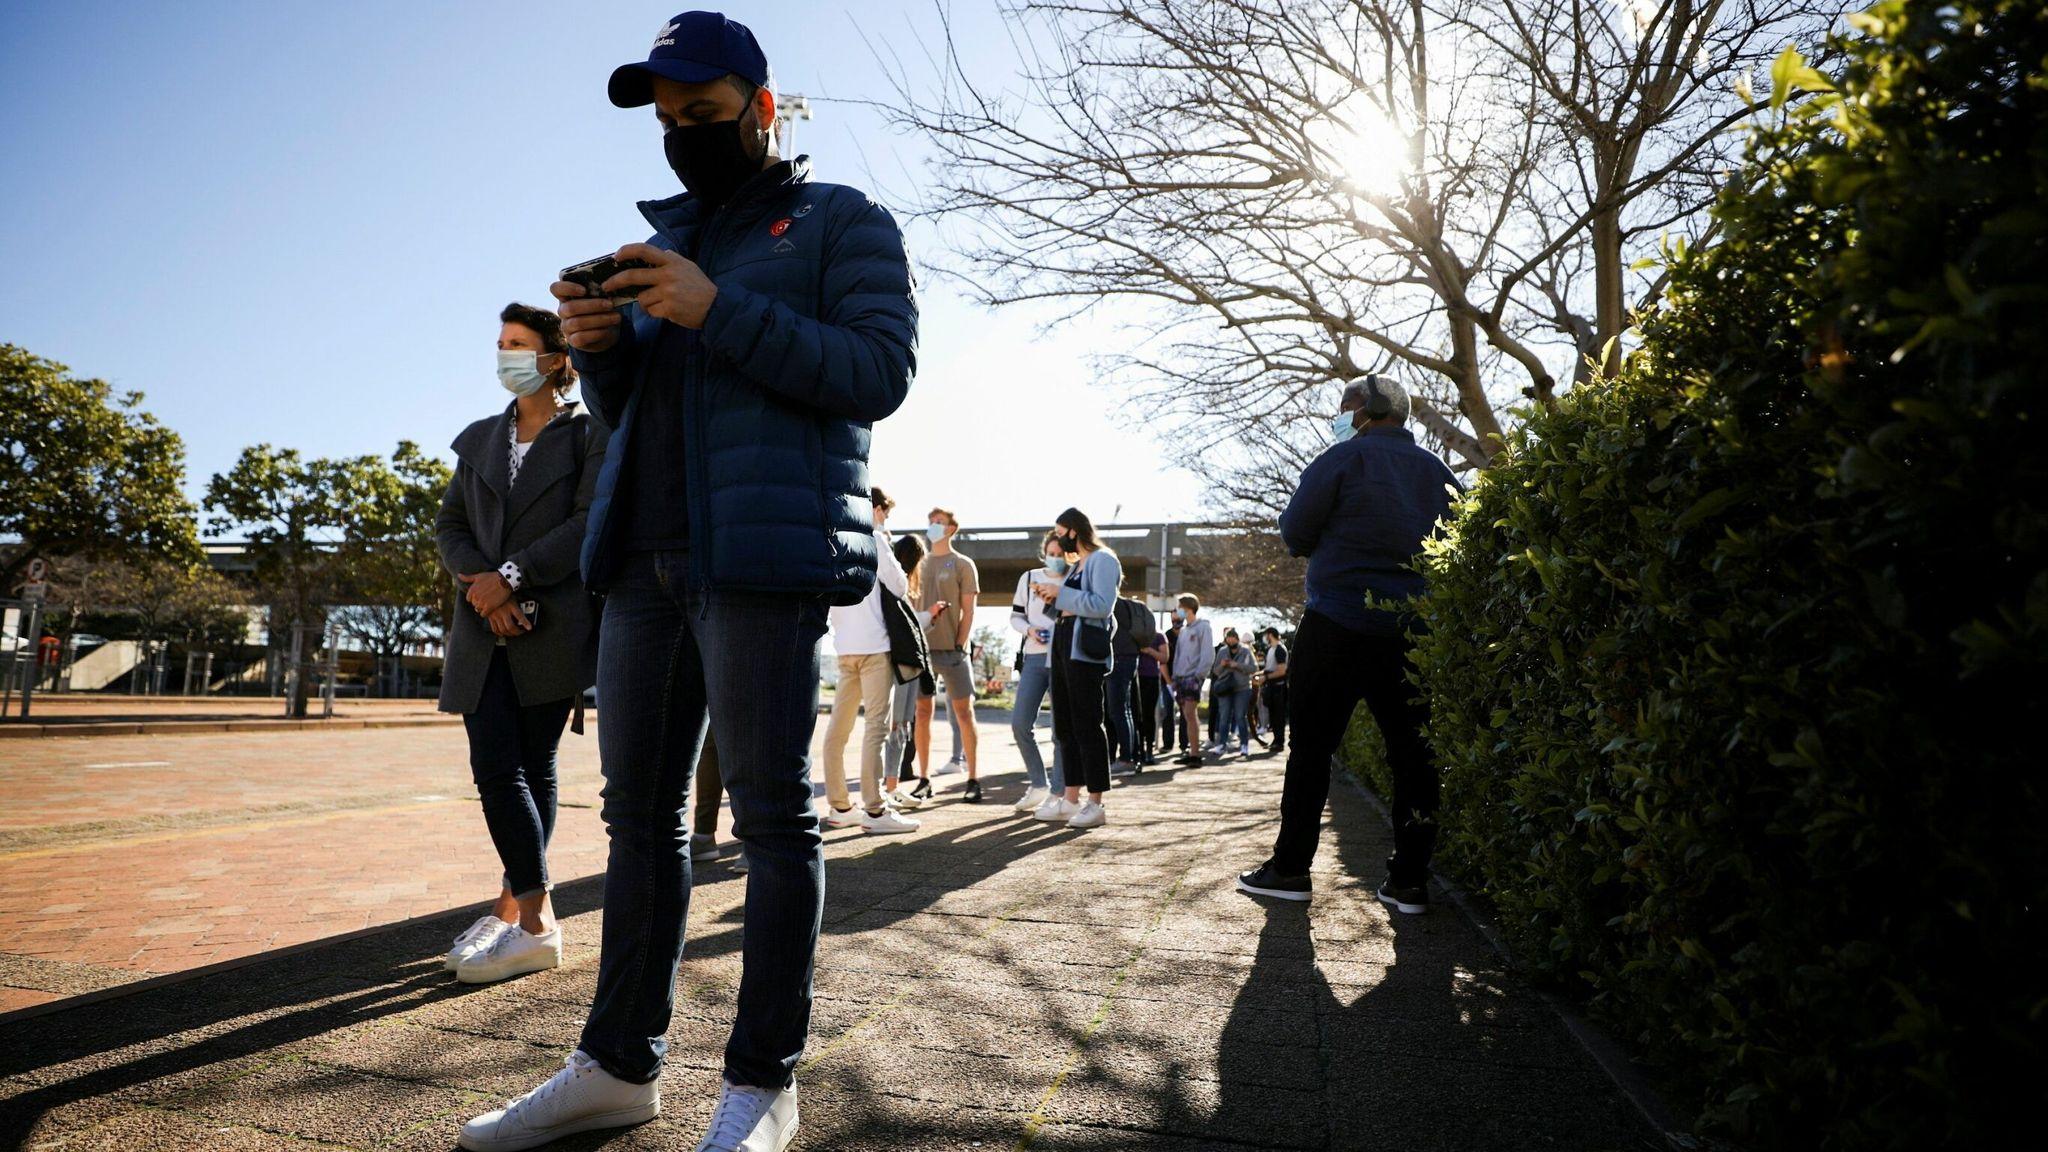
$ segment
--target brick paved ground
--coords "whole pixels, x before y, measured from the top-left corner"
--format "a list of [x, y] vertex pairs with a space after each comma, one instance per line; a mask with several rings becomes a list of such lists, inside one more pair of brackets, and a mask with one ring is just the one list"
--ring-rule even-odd
[[[811, 1047], [800, 1073], [804, 1149], [1440, 1149], [1639, 1149], [1657, 1145], [1559, 1024], [1451, 910], [1391, 922], [1368, 889], [1388, 848], [1384, 824], [1356, 791], [1338, 790], [1312, 908], [1263, 906], [1229, 890], [1229, 874], [1263, 855], [1281, 780], [1265, 761], [1145, 776], [1113, 795], [1109, 828], [1080, 834], [1010, 815], [1019, 786], [1013, 752], [991, 738], [991, 804], [941, 803], [918, 835], [880, 840], [846, 829], [828, 835], [828, 894]], [[437, 952], [468, 917], [452, 916], [0, 1026], [0, 1147], [100, 1149], [450, 1148], [458, 1121], [532, 1085], [560, 1064], [592, 996], [600, 915], [594, 882], [561, 889], [569, 947], [564, 969], [484, 989], [463, 989], [438, 969]], [[627, 1133], [565, 1140], [563, 1149], [691, 1148], [710, 1109], [736, 986], [744, 879], [716, 865], [700, 871], [660, 1120]]]
[[[0, 1011], [466, 905], [491, 895], [499, 872], [468, 776], [464, 730], [457, 724], [418, 728], [1, 741], [0, 745]], [[557, 877], [573, 878], [601, 872], [605, 842], [595, 806], [598, 786], [595, 728], [586, 737], [564, 736], [561, 760], [563, 801], [551, 861]]]

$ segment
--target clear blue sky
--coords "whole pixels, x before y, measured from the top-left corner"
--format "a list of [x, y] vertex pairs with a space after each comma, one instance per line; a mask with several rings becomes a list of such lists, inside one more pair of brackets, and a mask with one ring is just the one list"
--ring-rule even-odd
[[[387, 453], [403, 438], [440, 452], [463, 425], [505, 403], [492, 371], [497, 309], [512, 298], [545, 304], [553, 269], [645, 237], [634, 201], [675, 192], [650, 111], [612, 109], [603, 88], [613, 66], [639, 57], [675, 7], [666, 3], [376, 3], [317, 6], [253, 3], [13, 5], [0, 58], [0, 338], [147, 396], [146, 406], [185, 437], [194, 495], [246, 445], [265, 441], [319, 455]], [[985, 313], [928, 280], [919, 379], [904, 410], [876, 428], [873, 470], [919, 520], [931, 502], [955, 504], [968, 524], [1042, 523], [1071, 502], [1107, 521], [1182, 517], [1199, 512], [1198, 483], [1158, 461], [1159, 420], [1140, 421], [1089, 380], [1087, 359], [1119, 339], [1113, 328], [1073, 327], [1042, 337], [1030, 315]], [[887, 98], [890, 89], [867, 41], [919, 68], [939, 29], [929, 0], [863, 0], [857, 4], [757, 3], [728, 10], [756, 30], [784, 91], [844, 99]], [[796, 137], [822, 179], [899, 190], [915, 177], [919, 143], [890, 134], [872, 110], [820, 100]], [[953, 21], [999, 83], [1011, 57], [992, 0], [958, 0]], [[1059, 443], [1046, 440], [1045, 412], [1072, 414]], [[930, 260], [937, 233], [913, 227], [913, 254]]]

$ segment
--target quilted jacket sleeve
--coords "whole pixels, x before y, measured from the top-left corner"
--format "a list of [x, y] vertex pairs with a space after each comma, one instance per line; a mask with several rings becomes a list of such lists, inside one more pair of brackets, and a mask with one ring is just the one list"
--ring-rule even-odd
[[908, 260], [900, 230], [886, 209], [865, 201], [850, 212], [827, 245], [822, 273], [823, 315], [814, 320], [728, 279], [722, 281], [702, 332], [710, 349], [733, 363], [748, 379], [787, 398], [850, 420], [873, 422], [891, 415], [905, 398], [914, 372], [917, 312]]

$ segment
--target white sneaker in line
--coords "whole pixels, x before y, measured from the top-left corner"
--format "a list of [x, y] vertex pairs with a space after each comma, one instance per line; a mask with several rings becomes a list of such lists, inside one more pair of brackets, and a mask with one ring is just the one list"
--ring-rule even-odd
[[696, 1152], [784, 1152], [795, 1137], [799, 1115], [795, 1085], [779, 1090], [736, 1085], [726, 1082], [704, 1138], [697, 1146]]
[[1250, 758], [1249, 743], [1239, 745], [1238, 753], [1240, 757], [1246, 759]]
[[861, 822], [856, 809], [851, 807], [844, 810], [833, 808], [828, 804], [827, 810], [822, 819], [825, 827], [830, 828], [846, 828], [858, 826]]
[[1052, 796], [1049, 789], [1032, 785], [1013, 807], [1017, 813], [1032, 813], [1047, 800]]
[[1103, 805], [1094, 801], [1083, 801], [1068, 822], [1068, 827], [1076, 829], [1088, 829], [1100, 827], [1106, 824], [1106, 812]]
[[901, 811], [914, 811], [922, 807], [923, 801], [913, 796], [905, 789], [899, 787], [885, 793], [884, 798], [889, 805]]
[[491, 914], [481, 917], [454, 939], [454, 945], [444, 957], [444, 968], [453, 973], [463, 961], [488, 949], [505, 932], [515, 926]]
[[498, 937], [491, 947], [464, 960], [456, 969], [457, 980], [464, 983], [477, 984], [498, 982], [515, 976], [560, 967], [563, 931], [559, 923], [550, 931], [536, 936], [515, 925]]
[[471, 1152], [522, 1152], [574, 1133], [639, 1124], [655, 1118], [661, 1111], [658, 1081], [635, 1085], [612, 1076], [579, 1050], [566, 1057], [564, 1069], [530, 1092], [463, 1124], [457, 1143]]
[[862, 811], [859, 824], [867, 833], [876, 834], [906, 833], [916, 831], [921, 825], [921, 821], [906, 817], [885, 807], [882, 812], [878, 814]]
[[949, 760], [931, 772], [933, 776], [941, 776], [961, 773], [965, 771], [965, 760]]
[[692, 833], [690, 839], [690, 849], [692, 863], [707, 863], [716, 861], [720, 855], [720, 846], [714, 833]]
[[1047, 822], [1068, 822], [1081, 810], [1081, 805], [1068, 802], [1060, 795], [1052, 795], [1041, 804], [1034, 814], [1035, 819]]

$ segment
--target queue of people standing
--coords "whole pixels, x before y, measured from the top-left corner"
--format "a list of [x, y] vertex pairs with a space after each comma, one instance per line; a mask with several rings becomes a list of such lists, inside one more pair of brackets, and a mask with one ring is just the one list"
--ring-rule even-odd
[[[812, 181], [808, 159], [779, 157], [769, 63], [750, 30], [716, 13], [685, 12], [662, 26], [646, 58], [614, 69], [606, 91], [618, 108], [654, 107], [664, 155], [685, 191], [638, 205], [654, 235], [619, 248], [602, 283], [556, 280], [554, 313], [514, 303], [499, 313], [497, 377], [513, 400], [455, 438], [457, 467], [436, 522], [438, 546], [464, 604], [450, 630], [441, 708], [464, 715], [473, 777], [503, 876], [490, 911], [459, 936], [444, 961], [463, 982], [488, 982], [560, 965], [563, 931], [552, 910], [546, 856], [555, 820], [557, 746], [594, 684], [601, 704], [602, 816], [609, 834], [599, 961], [591, 1010], [561, 1072], [460, 1126], [459, 1145], [477, 1152], [518, 1152], [574, 1133], [639, 1124], [657, 1115], [694, 865], [717, 859], [718, 791], [729, 800], [746, 884], [741, 978], [719, 1094], [697, 1152], [782, 1152], [798, 1131], [795, 1071], [807, 1041], [823, 894], [823, 827], [910, 834], [933, 794], [932, 729], [942, 692], [968, 804], [982, 801], [971, 629], [981, 590], [976, 565], [954, 549], [958, 517], [934, 507], [921, 537], [886, 532], [892, 502], [868, 478], [869, 427], [901, 406], [914, 376], [918, 314], [902, 235], [890, 215], [857, 189]], [[1082, 831], [1106, 826], [1112, 785], [1178, 744], [1183, 765], [1204, 764], [1199, 702], [1206, 686], [1214, 706], [1207, 751], [1251, 756], [1262, 695], [1276, 753], [1294, 726], [1274, 855], [1237, 881], [1249, 893], [1305, 900], [1332, 754], [1359, 699], [1382, 724], [1396, 772], [1396, 849], [1380, 898], [1405, 913], [1424, 910], [1436, 795], [1418, 710], [1404, 681], [1408, 624], [1398, 603], [1420, 591], [1407, 563], [1444, 510], [1449, 473], [1403, 430], [1406, 394], [1370, 376], [1345, 391], [1334, 446], [1310, 466], [1280, 528], [1291, 550], [1310, 557], [1307, 613], [1291, 655], [1269, 629], [1262, 648], [1233, 628], [1216, 638], [1196, 596], [1180, 596], [1167, 630], [1123, 590], [1123, 565], [1084, 512], [1068, 507], [1042, 542], [1045, 565], [1020, 580], [1010, 614], [1022, 641], [1014, 732], [1030, 781], [1016, 811]], [[814, 808], [808, 750], [818, 715], [820, 642], [835, 632], [839, 677], [825, 748], [826, 813]], [[1054, 747], [1049, 761], [1036, 749], [1037, 700], [1050, 696]], [[848, 788], [843, 756], [859, 722], [860, 804]]]

